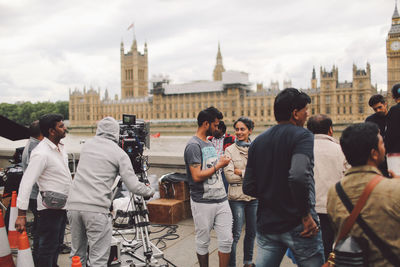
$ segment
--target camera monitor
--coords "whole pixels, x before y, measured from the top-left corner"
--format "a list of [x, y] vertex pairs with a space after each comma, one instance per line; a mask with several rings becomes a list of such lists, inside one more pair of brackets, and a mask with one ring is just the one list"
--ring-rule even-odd
[[135, 125], [136, 123], [136, 116], [134, 115], [123, 114], [123, 120], [122, 120], [124, 125]]

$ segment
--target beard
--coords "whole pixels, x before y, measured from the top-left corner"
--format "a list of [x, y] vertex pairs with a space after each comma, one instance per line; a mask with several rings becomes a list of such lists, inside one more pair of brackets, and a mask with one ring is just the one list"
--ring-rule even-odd
[[213, 136], [213, 133], [211, 129], [211, 125], [210, 124], [206, 132], [206, 136]]

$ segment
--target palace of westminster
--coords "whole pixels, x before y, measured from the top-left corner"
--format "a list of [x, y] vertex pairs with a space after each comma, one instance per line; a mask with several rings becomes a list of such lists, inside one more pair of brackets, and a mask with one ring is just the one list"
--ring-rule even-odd
[[[250, 89], [250, 85], [247, 73], [235, 71], [225, 71], [219, 45], [213, 76], [213, 81], [198, 81], [181, 84], [171, 84], [166, 77], [155, 77], [151, 79], [149, 91], [148, 68], [148, 55], [147, 44], [144, 45], [144, 54], [138, 51], [136, 39], [126, 54], [123, 42], [120, 47], [121, 65], [121, 100], [116, 96], [111, 100], [106, 89], [104, 98], [101, 99], [100, 92], [93, 89], [69, 92], [69, 106], [70, 126], [75, 127], [95, 126], [96, 122], [106, 116], [112, 116], [118, 120], [122, 119], [122, 114], [136, 114], [137, 118], [141, 118], [146, 120], [170, 123], [194, 122], [199, 111], [209, 106], [215, 106], [224, 113], [224, 120], [229, 124], [239, 117], [244, 116], [250, 117], [258, 126], [274, 124], [273, 104], [275, 96], [279, 93], [279, 83], [271, 83], [270, 88], [266, 88], [261, 84], [257, 84], [256, 91]], [[330, 71], [320, 67], [320, 76], [319, 87], [315, 69], [312, 70], [311, 81], [311, 88], [302, 90], [310, 95], [312, 101], [309, 107], [309, 114], [317, 114], [321, 113], [329, 115], [335, 124], [344, 124], [364, 121], [367, 116], [373, 112], [368, 103], [370, 96], [377, 93], [377, 88], [371, 84], [371, 68], [368, 62], [365, 69], [360, 69], [353, 64], [353, 78], [351, 82], [338, 82], [338, 68], [334, 65]], [[396, 5], [392, 19], [392, 24], [386, 42], [388, 99], [391, 104], [390, 88], [396, 83], [400, 82], [400, 17]], [[291, 81], [284, 81], [283, 88], [291, 87]]]

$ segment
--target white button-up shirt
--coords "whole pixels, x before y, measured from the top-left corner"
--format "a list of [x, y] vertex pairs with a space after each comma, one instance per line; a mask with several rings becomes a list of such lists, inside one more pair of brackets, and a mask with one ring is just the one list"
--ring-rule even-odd
[[[71, 174], [68, 165], [68, 157], [64, 150], [64, 146], [60, 142], [58, 146], [45, 137], [32, 152], [30, 157], [29, 164], [22, 178], [19, 189], [19, 193], [17, 199], [17, 207], [22, 210], [28, 210], [30, 193], [35, 182], [37, 182], [39, 187], [39, 191], [52, 191], [68, 195], [72, 180]], [[41, 196], [39, 193], [37, 200], [37, 209], [40, 210], [46, 209], [43, 205]]]
[[315, 208], [318, 213], [326, 214], [327, 196], [330, 187], [334, 185], [343, 177], [345, 170], [349, 167], [341, 148], [337, 140], [330, 136], [325, 134], [314, 134], [314, 174], [316, 198], [316, 204]]

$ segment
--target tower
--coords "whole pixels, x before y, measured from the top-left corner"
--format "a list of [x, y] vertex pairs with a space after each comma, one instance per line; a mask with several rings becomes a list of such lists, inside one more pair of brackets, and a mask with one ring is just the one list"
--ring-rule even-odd
[[226, 71], [225, 70], [223, 66], [222, 60], [222, 56], [220, 50], [220, 45], [218, 42], [218, 51], [216, 59], [216, 64], [213, 73], [213, 80], [216, 81], [221, 81], [222, 79], [222, 73]]
[[311, 84], [311, 89], [317, 89], [317, 80], [316, 76], [315, 67], [313, 67], [312, 75]]
[[393, 85], [400, 82], [400, 17], [397, 8], [397, 3], [396, 3], [394, 12], [392, 18], [392, 22], [391, 26], [386, 42], [387, 66], [387, 89], [389, 93]]
[[148, 56], [147, 43], [144, 44], [144, 53], [139, 52], [137, 48], [137, 42], [135, 36], [130, 50], [127, 54], [124, 51], [124, 45], [122, 41], [121, 44], [120, 52], [121, 60], [121, 99], [131, 98], [138, 97], [143, 97], [148, 95]]

